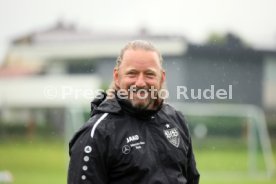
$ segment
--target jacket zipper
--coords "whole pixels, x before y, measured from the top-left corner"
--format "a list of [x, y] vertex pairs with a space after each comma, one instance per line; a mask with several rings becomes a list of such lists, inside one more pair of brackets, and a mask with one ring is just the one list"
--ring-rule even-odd
[[[155, 156], [158, 166], [160, 166], [163, 173], [165, 175], [168, 182], [169, 183], [170, 183], [169, 178], [162, 163], [159, 155], [158, 152], [155, 152], [154, 154], [156, 157]], [[155, 118], [152, 118], [149, 123], [150, 123], [150, 129], [156, 133], [153, 133], [158, 135], [159, 134], [155, 132], [157, 131], [154, 130], [159, 128], [155, 126], [158, 126], [156, 122], [155, 123]], [[153, 143], [157, 151], [158, 151], [158, 145], [155, 143], [158, 142], [158, 139], [156, 142], [155, 136], [151, 134], [151, 131], [149, 130], [150, 135], [153, 141]]]

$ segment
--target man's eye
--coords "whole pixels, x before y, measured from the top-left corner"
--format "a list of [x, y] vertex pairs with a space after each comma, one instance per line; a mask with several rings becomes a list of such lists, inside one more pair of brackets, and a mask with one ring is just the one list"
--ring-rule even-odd
[[127, 75], [130, 76], [135, 76], [137, 74], [134, 72], [128, 72]]
[[155, 75], [155, 73], [146, 73], [147, 76], [154, 77]]

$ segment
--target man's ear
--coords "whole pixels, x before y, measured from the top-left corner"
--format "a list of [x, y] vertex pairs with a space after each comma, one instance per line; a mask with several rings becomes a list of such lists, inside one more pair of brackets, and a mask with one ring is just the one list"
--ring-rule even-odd
[[114, 68], [113, 73], [113, 78], [115, 86], [119, 86], [119, 72], [117, 68]]
[[164, 83], [166, 79], [166, 75], [165, 70], [162, 70], [161, 73], [161, 84], [165, 84]]

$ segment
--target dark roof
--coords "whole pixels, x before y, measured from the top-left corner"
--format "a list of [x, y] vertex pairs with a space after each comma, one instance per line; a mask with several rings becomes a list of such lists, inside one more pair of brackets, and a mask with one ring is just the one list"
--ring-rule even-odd
[[128, 40], [140, 39], [157, 40], [167, 40], [174, 39], [181, 40], [185, 41], [185, 39], [182, 35], [178, 35], [172, 34], [173, 35], [165, 34], [153, 34], [147, 29], [143, 27], [135, 33], [127, 34], [129, 33], [118, 32], [110, 30], [104, 31], [95, 31], [91, 30], [79, 29], [73, 24], [66, 23], [59, 21], [54, 25], [49, 27], [49, 28], [38, 31], [32, 32], [14, 39], [12, 43], [15, 44], [22, 44], [45, 43], [53, 43], [64, 42], [95, 41]]
[[190, 44], [188, 45], [187, 56], [198, 57], [202, 57], [221, 58], [225, 58], [230, 57], [228, 58], [232, 58], [255, 57], [260, 57], [263, 55], [263, 51], [256, 50], [252, 48], [240, 47], [241, 46], [233, 47], [226, 46], [220, 45], [210, 45], [212, 44], [204, 45], [200, 45]]

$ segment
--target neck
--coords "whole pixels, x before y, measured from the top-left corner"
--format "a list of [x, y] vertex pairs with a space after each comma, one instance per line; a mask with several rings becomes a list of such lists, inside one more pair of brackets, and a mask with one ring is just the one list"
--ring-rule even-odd
[[151, 107], [141, 108], [134, 107], [129, 100], [125, 99], [121, 99], [117, 97], [117, 100], [124, 112], [125, 112], [140, 119], [146, 119], [150, 118], [150, 117], [158, 112], [162, 107], [162, 103], [159, 103], [159, 105], [151, 105]]

